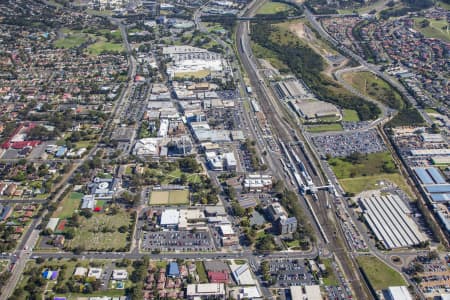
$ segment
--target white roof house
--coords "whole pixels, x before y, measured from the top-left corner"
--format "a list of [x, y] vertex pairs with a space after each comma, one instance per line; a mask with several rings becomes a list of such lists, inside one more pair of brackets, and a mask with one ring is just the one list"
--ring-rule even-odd
[[122, 269], [115, 269], [117, 270], [113, 270], [112, 277], [113, 280], [126, 280], [128, 277], [128, 272], [126, 270]]
[[83, 267], [77, 267], [75, 270], [73, 275], [76, 276], [82, 277], [86, 276], [86, 275], [88, 271], [88, 269]]
[[94, 278], [96, 279], [100, 279], [102, 273], [102, 269], [100, 268], [90, 268], [88, 273], [88, 277]]

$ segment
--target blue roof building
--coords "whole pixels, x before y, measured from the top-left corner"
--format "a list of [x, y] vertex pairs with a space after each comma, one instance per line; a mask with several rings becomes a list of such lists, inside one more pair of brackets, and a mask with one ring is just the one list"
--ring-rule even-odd
[[170, 262], [169, 267], [168, 274], [166, 274], [170, 277], [179, 277], [180, 273], [178, 265], [176, 262]]

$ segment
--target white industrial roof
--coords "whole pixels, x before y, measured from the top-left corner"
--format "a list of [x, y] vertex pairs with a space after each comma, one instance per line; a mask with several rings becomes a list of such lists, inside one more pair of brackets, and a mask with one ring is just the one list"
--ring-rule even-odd
[[168, 209], [164, 210], [161, 216], [161, 220], [160, 225], [163, 226], [172, 225], [176, 225], [179, 223], [180, 213], [178, 210], [174, 209]]
[[59, 218], [50, 218], [47, 224], [46, 228], [51, 230], [54, 231], [55, 231], [57, 225], [59, 221]]
[[199, 296], [218, 295], [224, 295], [225, 293], [225, 287], [223, 283], [207, 283], [203, 284], [189, 284], [187, 287], [187, 296]]
[[390, 195], [380, 197], [376, 196], [369, 198], [361, 199], [366, 220], [376, 236], [388, 248], [397, 248], [410, 246], [418, 244], [423, 241], [426, 241], [426, 237], [420, 232], [416, 223], [408, 215], [410, 211], [398, 196]]
[[392, 300], [411, 300], [413, 299], [406, 286], [393, 286], [388, 288], [389, 295], [391, 299]]
[[323, 299], [321, 294], [320, 287], [319, 285], [312, 285], [308, 286], [292, 286], [290, 287], [291, 299], [294, 300], [321, 300]]
[[227, 225], [222, 225], [221, 224], [220, 229], [223, 235], [233, 235], [234, 233], [234, 231], [231, 225], [225, 224]]

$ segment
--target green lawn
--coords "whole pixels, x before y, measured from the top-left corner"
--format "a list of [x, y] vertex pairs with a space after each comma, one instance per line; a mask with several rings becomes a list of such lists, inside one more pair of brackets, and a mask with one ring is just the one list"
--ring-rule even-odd
[[268, 1], [270, 2], [266, 2], [262, 7], [258, 9], [257, 14], [263, 14], [267, 15], [268, 14], [276, 14], [276, 13], [288, 11], [290, 9], [289, 5], [283, 3]]
[[58, 207], [54, 212], [52, 217], [57, 218], [63, 219], [68, 218], [72, 216], [74, 211], [79, 208], [83, 195], [82, 193], [72, 192], [62, 200]]
[[129, 214], [123, 211], [119, 211], [116, 215], [107, 215], [103, 213], [94, 213], [92, 217], [88, 219], [80, 216], [80, 226], [75, 229], [75, 236], [72, 240], [68, 241], [69, 248], [73, 249], [77, 247], [82, 247], [87, 250], [94, 250], [101, 251], [111, 249], [117, 250], [126, 247], [127, 242], [126, 240], [128, 232], [122, 233], [117, 231], [120, 226], [129, 226], [130, 222], [130, 218]]
[[322, 259], [322, 263], [325, 265], [327, 272], [327, 276], [323, 278], [324, 284], [324, 285], [329, 286], [338, 286], [339, 284], [339, 282], [334, 272], [332, 265], [332, 260], [330, 259]]
[[95, 43], [91, 45], [90, 44], [87, 48], [88, 53], [92, 55], [98, 55], [102, 53], [103, 51], [116, 52], [116, 53], [124, 51], [124, 49], [123, 44], [120, 43], [108, 42], [102, 38]]
[[437, 3], [439, 6], [447, 10], [450, 10], [450, 4], [448, 4], [440, 0], [438, 0]]
[[443, 20], [427, 19], [430, 23], [429, 26], [423, 27], [421, 26], [421, 22], [426, 18], [414, 18], [415, 23], [414, 25], [414, 29], [421, 32], [425, 37], [432, 38], [440, 39], [447, 42], [450, 42], [450, 30], [449, 23], [445, 20]]
[[80, 141], [75, 143], [76, 148], [78, 149], [83, 148], [87, 148], [92, 145], [93, 145], [93, 142], [88, 140], [84, 140], [86, 141]]
[[370, 190], [379, 189], [383, 187], [379, 185], [379, 182], [384, 182], [388, 181], [393, 183], [411, 196], [413, 195], [411, 190], [403, 177], [398, 172], [392, 158], [391, 154], [388, 152], [382, 152], [365, 155], [358, 163], [351, 162], [343, 158], [331, 158], [328, 161], [344, 190], [349, 193], [357, 194], [366, 190]]
[[359, 117], [356, 111], [354, 110], [348, 109], [344, 109], [342, 113], [343, 113], [343, 117], [342, 121], [351, 122], [355, 122], [360, 121]]
[[204, 265], [202, 261], [197, 261], [195, 262], [196, 266], [196, 271], [199, 277], [200, 284], [201, 283], [206, 283], [208, 282], [208, 278], [205, 270]]
[[438, 111], [432, 108], [426, 108], [424, 111], [427, 113], [436, 114], [440, 114]]
[[68, 49], [77, 47], [84, 43], [89, 39], [89, 35], [80, 31], [73, 31], [63, 30], [65, 37], [59, 39], [54, 42], [55, 47]]
[[358, 263], [374, 289], [377, 291], [388, 288], [390, 286], [402, 286], [407, 284], [400, 274], [396, 271], [377, 258], [373, 256], [358, 256], [357, 259]]
[[312, 133], [318, 133], [332, 131], [342, 131], [343, 129], [342, 125], [340, 123], [336, 123], [334, 124], [330, 124], [312, 125], [308, 126], [308, 131]]
[[328, 161], [338, 179], [349, 178], [364, 176], [375, 175], [384, 173], [388, 169], [396, 172], [395, 166], [392, 157], [390, 153], [386, 151], [387, 152], [371, 153], [373, 154], [362, 155], [360, 160], [356, 163], [352, 161], [348, 160], [344, 158], [330, 158]]
[[404, 104], [400, 94], [395, 90], [385, 81], [374, 74], [370, 72], [366, 71], [359, 71], [357, 72], [348, 72], [343, 75], [343, 79], [353, 86], [356, 89], [362, 93], [392, 108], [399, 109], [403, 108]]
[[341, 179], [339, 181], [345, 191], [351, 193], [357, 194], [367, 190], [375, 190], [379, 189], [383, 187], [378, 183], [388, 181], [393, 183], [408, 194], [411, 198], [413, 195], [410, 188], [405, 181], [405, 179], [399, 174], [381, 174], [383, 175], [378, 175]]

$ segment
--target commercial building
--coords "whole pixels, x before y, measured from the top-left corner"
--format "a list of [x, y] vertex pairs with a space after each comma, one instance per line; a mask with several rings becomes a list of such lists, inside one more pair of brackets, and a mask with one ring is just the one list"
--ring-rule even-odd
[[283, 216], [280, 216], [276, 223], [279, 235], [280, 234], [287, 234], [294, 233], [297, 229], [297, 219], [294, 217], [286, 217], [285, 215], [281, 215]]
[[180, 217], [180, 213], [178, 210], [174, 209], [167, 209], [162, 212], [162, 213], [160, 221], [160, 225], [163, 227], [175, 228], [178, 226]]
[[187, 299], [225, 299], [225, 285], [222, 283], [206, 283], [204, 284], [188, 284], [186, 293]]
[[272, 176], [263, 174], [248, 174], [244, 180], [243, 185], [243, 186], [246, 191], [253, 192], [258, 192], [269, 191], [272, 187]]
[[323, 300], [319, 285], [311, 285], [309, 286], [290, 286], [290, 291], [291, 299], [294, 300]]
[[411, 300], [413, 299], [411, 295], [406, 286], [392, 286], [387, 289], [387, 300]]

